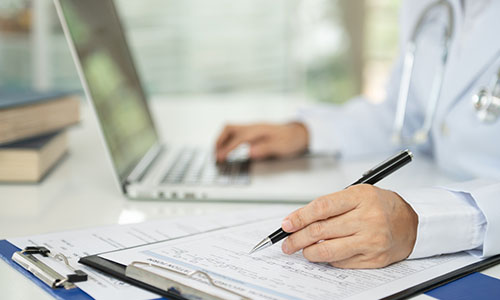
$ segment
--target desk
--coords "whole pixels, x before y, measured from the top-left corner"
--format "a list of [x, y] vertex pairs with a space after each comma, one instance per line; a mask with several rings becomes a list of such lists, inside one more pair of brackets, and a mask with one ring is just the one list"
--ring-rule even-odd
[[[100, 139], [96, 119], [85, 103], [82, 107], [82, 123], [70, 129], [69, 136], [70, 152], [61, 164], [39, 185], [0, 185], [0, 239], [5, 238], [112, 224], [124, 224], [174, 216], [193, 215], [254, 208], [257, 204], [231, 203], [208, 203], [128, 201], [120, 192], [114, 180], [110, 164], [107, 160], [104, 147]], [[167, 101], [153, 100], [151, 104], [155, 119], [161, 135], [167, 138], [169, 142], [208, 145], [213, 141], [225, 122], [284, 121], [292, 117], [297, 108], [305, 103], [306, 99], [292, 97], [258, 96], [228, 96], [213, 98], [202, 97]], [[1, 261], [0, 266], [0, 289], [3, 299], [51, 299], [46, 294], [27, 279]], [[419, 185], [443, 183], [451, 180], [435, 170], [431, 163], [421, 160], [416, 166], [425, 176], [417, 176]], [[377, 161], [346, 163], [339, 168], [348, 183]], [[403, 187], [410, 187], [410, 182], [398, 179], [394, 176], [383, 183], [390, 186]], [[500, 267], [491, 271], [500, 277]]]

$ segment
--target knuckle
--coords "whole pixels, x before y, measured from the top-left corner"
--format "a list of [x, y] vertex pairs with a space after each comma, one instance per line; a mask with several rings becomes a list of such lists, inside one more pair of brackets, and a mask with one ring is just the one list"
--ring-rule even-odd
[[312, 202], [313, 208], [314, 210], [319, 212], [322, 213], [326, 212], [329, 210], [330, 206], [330, 201], [328, 198], [324, 197], [321, 197], [316, 199]]
[[322, 222], [317, 222], [310, 224], [308, 227], [308, 232], [311, 237], [315, 239], [321, 239], [324, 235], [325, 231], [325, 227], [323, 223], [322, 225]]
[[301, 228], [306, 225], [305, 223], [305, 219], [306, 219], [304, 214], [305, 214], [303, 209], [299, 209], [295, 215], [295, 217], [291, 218], [291, 221], [295, 229], [296, 228]]
[[332, 261], [332, 252], [330, 248], [324, 243], [321, 243], [317, 245], [317, 256], [320, 261]]

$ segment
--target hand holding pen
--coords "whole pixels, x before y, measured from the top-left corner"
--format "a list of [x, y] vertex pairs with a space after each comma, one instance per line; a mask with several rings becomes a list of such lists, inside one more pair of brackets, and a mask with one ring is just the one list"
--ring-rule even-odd
[[344, 268], [378, 268], [406, 258], [411, 252], [416, 239], [416, 233], [418, 218], [412, 208], [396, 193], [369, 185], [378, 181], [407, 163], [411, 161], [411, 152], [404, 151], [364, 174], [362, 178], [344, 190], [318, 198], [307, 205], [292, 213], [283, 220], [282, 227], [265, 239], [254, 248], [252, 252], [265, 248], [288, 236], [282, 246], [283, 253], [292, 254], [302, 249], [305, 258], [313, 262], [327, 262], [334, 266]]

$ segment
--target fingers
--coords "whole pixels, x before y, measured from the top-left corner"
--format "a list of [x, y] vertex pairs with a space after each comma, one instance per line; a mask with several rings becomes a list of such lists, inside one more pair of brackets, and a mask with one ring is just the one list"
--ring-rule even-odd
[[221, 147], [217, 152], [217, 160], [220, 161], [224, 160], [230, 152], [236, 148], [243, 143], [252, 143], [264, 136], [264, 133], [259, 130], [245, 129], [247, 130], [240, 130], [237, 132], [232, 134]]
[[360, 201], [359, 197], [348, 192], [348, 190], [345, 190], [318, 198], [308, 204], [304, 207], [297, 210], [285, 218], [282, 223], [282, 229], [287, 232], [295, 232], [314, 222], [327, 219], [347, 212], [356, 208]]
[[[228, 153], [238, 146], [242, 138], [246, 131], [248, 131], [248, 126], [226, 125], [223, 130], [219, 136], [216, 142], [216, 155], [217, 161], [221, 161], [225, 160]], [[237, 140], [235, 144], [235, 139]]]
[[372, 253], [368, 251], [370, 247], [365, 243], [365, 238], [360, 235], [353, 235], [351, 236], [323, 241], [304, 248], [303, 255], [306, 259], [312, 262], [327, 262], [334, 267], [343, 268], [379, 268], [384, 267], [396, 261], [398, 261], [391, 258], [391, 255], [387, 252], [376, 252]]
[[222, 161], [226, 158], [228, 154], [242, 143], [249, 143], [251, 147], [250, 150], [250, 158], [255, 159], [261, 159], [273, 156], [282, 157], [295, 155], [301, 153], [307, 148], [308, 138], [307, 131], [303, 125], [297, 124], [291, 124], [279, 125], [262, 123], [258, 124], [239, 126], [229, 125], [225, 127], [216, 142], [216, 151], [217, 161]]
[[418, 223], [418, 217], [408, 204], [396, 193], [367, 185], [357, 185], [342, 191], [319, 198], [288, 216], [282, 223], [282, 228], [288, 232], [293, 232], [283, 244], [283, 252], [290, 254], [302, 248], [304, 257], [313, 262], [327, 262], [336, 267], [345, 268], [376, 268], [383, 267], [408, 257], [414, 246]]
[[283, 242], [282, 247], [284, 253], [288, 254], [292, 254], [319, 241], [332, 239], [354, 235], [360, 230], [359, 222], [356, 222], [357, 216], [353, 213], [350, 212], [339, 216], [325, 220], [315, 222], [296, 232], [291, 235]]
[[233, 134], [241, 128], [240, 126], [228, 125], [226, 126], [225, 126], [223, 130], [219, 136], [216, 142], [216, 151], [218, 151], [230, 138]]
[[319, 243], [312, 245], [303, 249], [303, 256], [308, 260], [312, 262], [331, 262], [342, 261], [350, 258], [362, 253], [362, 249], [357, 246], [360, 244], [360, 238], [355, 235], [346, 237], [323, 241]]

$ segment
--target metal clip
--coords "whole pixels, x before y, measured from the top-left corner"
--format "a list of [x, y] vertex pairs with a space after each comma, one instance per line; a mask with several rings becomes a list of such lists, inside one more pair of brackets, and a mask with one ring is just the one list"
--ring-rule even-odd
[[197, 270], [187, 274], [170, 268], [153, 263], [137, 261], [134, 261], [128, 265], [125, 272], [127, 277], [143, 282], [163, 290], [178, 293], [190, 299], [198, 299], [217, 300], [224, 299], [210, 293], [198, 290], [178, 281], [163, 276], [147, 270], [143, 267], [149, 267], [153, 268], [194, 280], [197, 275], [206, 280], [209, 285], [241, 300], [251, 300], [251, 299], [235, 291], [233, 291], [215, 282], [210, 275], [205, 272]]
[[[87, 274], [81, 270], [77, 270], [70, 265], [66, 256], [60, 253], [53, 255], [47, 247], [30, 246], [20, 251], [18, 251], [13, 254], [12, 259], [15, 262], [52, 288], [58, 288], [62, 287], [66, 289], [71, 289], [76, 287], [74, 283], [79, 282], [86, 281], [88, 278]], [[50, 257], [59, 261], [63, 261], [67, 268], [74, 272], [64, 276], [60, 274], [34, 256], [36, 253], [44, 257]]]

